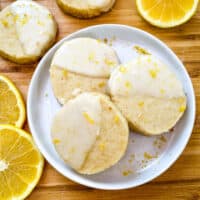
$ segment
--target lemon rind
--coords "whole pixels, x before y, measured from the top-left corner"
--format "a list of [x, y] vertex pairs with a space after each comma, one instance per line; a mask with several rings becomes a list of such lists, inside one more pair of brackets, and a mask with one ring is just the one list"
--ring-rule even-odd
[[17, 102], [20, 112], [19, 118], [18, 121], [15, 122], [15, 126], [19, 128], [22, 128], [24, 124], [26, 117], [25, 104], [22, 96], [19, 90], [18, 89], [10, 79], [5, 76], [1, 75], [0, 76], [0, 80], [2, 80], [7, 84], [10, 89], [14, 94], [16, 96]]
[[167, 22], [165, 23], [159, 20], [156, 20], [152, 18], [148, 15], [146, 11], [144, 11], [142, 5], [141, 0], [136, 0], [136, 6], [138, 11], [143, 18], [152, 25], [160, 28], [170, 28], [178, 26], [185, 23], [191, 19], [192, 17], [196, 12], [198, 6], [199, 0], [195, 0], [194, 4], [191, 10], [188, 12], [186, 14], [181, 20], [176, 20], [169, 22]]

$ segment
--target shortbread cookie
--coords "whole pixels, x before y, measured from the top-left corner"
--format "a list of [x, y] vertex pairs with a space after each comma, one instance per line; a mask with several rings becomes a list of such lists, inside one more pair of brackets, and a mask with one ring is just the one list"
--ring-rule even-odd
[[98, 16], [103, 13], [107, 12], [112, 9], [113, 6], [115, 2], [115, 0], [57, 0], [57, 2], [60, 8], [66, 13], [79, 18], [90, 18]]
[[32, 1], [28, 0], [22, 0], [14, 2], [0, 12], [0, 55], [12, 61], [19, 63], [29, 63], [34, 62], [41, 57], [44, 53], [53, 43], [55, 39], [56, 35], [57, 27], [52, 15], [46, 8]]
[[129, 132], [127, 122], [108, 97], [99, 93], [82, 93], [75, 98], [70, 100], [58, 111], [53, 119], [51, 131], [54, 145], [58, 153], [66, 163], [78, 172], [84, 174], [94, 174], [102, 171], [117, 163], [124, 154], [127, 147]]
[[153, 56], [140, 56], [140, 57], [128, 63], [118, 66], [113, 72], [110, 78], [109, 83], [109, 88], [113, 101], [121, 111], [124, 116], [126, 117], [129, 122], [132, 129], [144, 134], [154, 135], [169, 131], [177, 122], [183, 114], [186, 108], [186, 97], [183, 90], [181, 82], [177, 78], [175, 74], [162, 62]]
[[53, 58], [50, 69], [50, 76], [53, 90], [56, 97], [61, 104], [65, 103], [70, 99], [82, 92], [97, 92], [106, 93], [106, 84], [112, 70], [119, 64], [118, 59], [116, 55], [114, 50], [109, 46], [95, 39], [89, 38], [77, 38], [72, 40], [64, 42], [61, 46], [56, 52]]

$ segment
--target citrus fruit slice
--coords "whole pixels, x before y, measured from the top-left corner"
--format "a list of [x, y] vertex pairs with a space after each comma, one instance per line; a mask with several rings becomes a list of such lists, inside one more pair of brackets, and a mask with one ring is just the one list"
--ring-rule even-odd
[[147, 0], [137, 0], [136, 2], [139, 13], [141, 14], [143, 18], [153, 25], [163, 28], [167, 28], [177, 26], [184, 23], [190, 19], [192, 17], [196, 10], [198, 5], [199, 0]]
[[22, 97], [20, 93], [14, 84], [6, 77], [2, 75], [0, 75], [0, 124], [11, 124], [16, 126], [20, 128], [23, 126], [25, 119], [25, 106]]
[[34, 144], [30, 135], [24, 131], [14, 126], [10, 125], [0, 125], [0, 200], [19, 200], [23, 199], [28, 196], [37, 184], [42, 173], [43, 168], [44, 160]]

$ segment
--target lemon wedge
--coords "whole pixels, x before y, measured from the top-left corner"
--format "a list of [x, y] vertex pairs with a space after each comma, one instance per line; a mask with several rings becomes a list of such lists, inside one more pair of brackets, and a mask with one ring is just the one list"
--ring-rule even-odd
[[10, 200], [12, 199], [19, 200], [23, 199], [29, 195], [34, 188], [38, 182], [42, 173], [43, 168], [44, 160], [32, 140], [31, 135], [24, 131], [14, 126], [10, 125], [0, 125], [0, 200]]
[[20, 93], [14, 84], [6, 77], [2, 75], [0, 75], [0, 124], [9, 124], [14, 125], [20, 128], [23, 126], [25, 119], [26, 114], [25, 113], [25, 107], [24, 102]]
[[144, 19], [146, 20], [153, 25], [161, 28], [165, 28], [174, 27], [184, 23], [188, 21], [194, 14], [197, 8], [199, 0], [136, 0], [137, 9]]

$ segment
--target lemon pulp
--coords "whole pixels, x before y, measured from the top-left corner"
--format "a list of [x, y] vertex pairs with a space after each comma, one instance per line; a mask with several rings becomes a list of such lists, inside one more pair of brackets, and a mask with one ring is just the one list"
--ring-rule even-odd
[[30, 194], [33, 189], [37, 183], [42, 173], [43, 165], [44, 161], [41, 155], [34, 144], [30, 135], [24, 131], [13, 126], [9, 125], [0, 125], [0, 200], [19, 199], [23, 199]]

